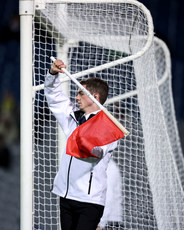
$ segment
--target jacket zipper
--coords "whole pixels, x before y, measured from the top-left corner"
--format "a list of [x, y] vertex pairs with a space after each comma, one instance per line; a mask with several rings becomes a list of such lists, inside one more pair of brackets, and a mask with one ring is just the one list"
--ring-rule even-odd
[[[68, 193], [69, 187], [69, 177], [71, 165], [73, 157], [74, 156], [71, 156], [68, 168], [67, 179], [67, 185], [66, 192], [64, 197], [65, 199]], [[70, 114], [70, 115], [74, 120], [77, 124], [78, 127], [79, 125], [79, 124], [77, 120], [76, 121], [75, 117]]]
[[70, 172], [71, 164], [73, 157], [74, 156], [71, 156], [68, 168], [67, 180], [67, 184], [66, 193], [64, 197], [65, 199], [66, 197], [68, 192], [69, 186], [69, 176]]
[[88, 193], [89, 194], [90, 194], [92, 181], [93, 173], [92, 171], [90, 174], [89, 184]]
[[[67, 185], [66, 192], [64, 197], [65, 199], [68, 193], [69, 187], [69, 177], [71, 165], [73, 157], [74, 156], [71, 156], [68, 168], [67, 179]], [[77, 119], [76, 121], [75, 117], [73, 117], [70, 113], [70, 115], [74, 120], [77, 124], [77, 127], [79, 125]]]

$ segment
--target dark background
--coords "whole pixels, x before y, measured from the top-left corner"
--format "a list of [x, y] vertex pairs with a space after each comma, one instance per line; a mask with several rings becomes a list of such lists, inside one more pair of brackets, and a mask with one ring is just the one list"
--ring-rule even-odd
[[[0, 84], [0, 165], [0, 220], [0, 229], [5, 230], [19, 230], [19, 219], [20, 203], [19, 196], [20, 191], [19, 187], [20, 181], [19, 182], [20, 166], [19, 168], [20, 153], [19, 144], [20, 146], [19, 129], [19, 125], [20, 121], [19, 117], [20, 113], [20, 38], [19, 9], [19, 4], [18, 0], [1, 0], [0, 3]], [[172, 84], [177, 124], [179, 129], [180, 137], [183, 149], [184, 149], [184, 0], [141, 0], [142, 3], [149, 9], [153, 18], [155, 35], [165, 41], [171, 53], [172, 69]], [[16, 175], [14, 179], [12, 179], [12, 175]]]

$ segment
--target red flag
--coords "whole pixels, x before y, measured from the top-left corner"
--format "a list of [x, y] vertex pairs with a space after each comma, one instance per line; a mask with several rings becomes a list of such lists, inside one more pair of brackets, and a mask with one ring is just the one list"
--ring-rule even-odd
[[98, 158], [98, 156], [96, 156], [92, 153], [92, 149], [95, 147], [99, 146], [103, 146], [113, 142], [119, 139], [124, 137], [124, 133], [111, 121], [103, 111], [100, 111], [99, 113], [75, 129], [68, 139], [67, 144], [66, 153], [72, 156], [77, 157], [83, 158], [94, 157]]

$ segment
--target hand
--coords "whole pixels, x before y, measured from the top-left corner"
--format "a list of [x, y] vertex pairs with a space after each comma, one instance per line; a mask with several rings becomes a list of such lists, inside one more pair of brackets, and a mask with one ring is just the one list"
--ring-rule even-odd
[[100, 226], [97, 226], [96, 230], [101, 230]]
[[56, 59], [55, 63], [54, 61], [50, 69], [50, 73], [53, 75], [57, 74], [58, 72], [63, 73], [65, 72], [61, 69], [64, 68], [66, 68], [66, 66], [63, 62], [63, 61], [58, 59], [57, 61]]

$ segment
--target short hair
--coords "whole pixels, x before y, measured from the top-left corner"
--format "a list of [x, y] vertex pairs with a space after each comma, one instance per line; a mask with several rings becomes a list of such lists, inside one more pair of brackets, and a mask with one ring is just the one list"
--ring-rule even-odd
[[83, 85], [86, 85], [86, 89], [92, 94], [97, 93], [99, 93], [99, 100], [101, 104], [104, 104], [107, 98], [108, 94], [109, 87], [107, 83], [103, 80], [99, 78], [92, 77], [90, 78], [84, 79], [79, 82]]

